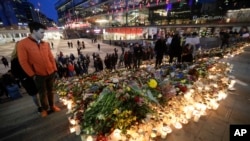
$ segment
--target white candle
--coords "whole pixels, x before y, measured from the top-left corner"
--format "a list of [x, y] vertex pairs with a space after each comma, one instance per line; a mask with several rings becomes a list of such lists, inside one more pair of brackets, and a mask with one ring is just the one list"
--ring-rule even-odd
[[181, 129], [182, 127], [181, 123], [180, 122], [176, 122], [175, 121], [174, 126], [176, 129]]
[[150, 138], [155, 138], [157, 136], [156, 132], [151, 132], [150, 136], [152, 137]]
[[202, 111], [206, 110], [206, 108], [207, 108], [205, 104], [201, 103], [197, 103], [199, 102], [195, 103], [195, 106], [197, 110]]
[[188, 122], [188, 120], [186, 118], [182, 117], [181, 119], [180, 117], [180, 122], [183, 124], [187, 124]]
[[217, 84], [213, 84], [213, 85], [214, 88], [218, 88], [218, 85]]
[[86, 141], [94, 141], [92, 136], [88, 136], [86, 139]]
[[202, 87], [200, 86], [198, 86], [197, 90], [198, 88], [198, 92], [202, 92]]
[[120, 135], [121, 131], [122, 130], [116, 129], [115, 129], [112, 134], [111, 137], [112, 141], [117, 141], [121, 140], [121, 133]]
[[72, 106], [72, 101], [68, 101], [67, 104], [67, 109], [70, 110], [71, 110]]
[[226, 98], [227, 96], [227, 94], [225, 92], [221, 91], [219, 91], [217, 100], [219, 100], [219, 101]]
[[205, 110], [201, 110], [203, 111], [200, 111], [200, 115], [204, 115], [203, 116], [207, 114]]
[[80, 135], [81, 131], [80, 125], [76, 125], [75, 128], [76, 135]]
[[205, 89], [207, 91], [211, 90], [210, 89], [210, 87], [209, 86], [205, 86], [204, 90]]
[[198, 111], [194, 111], [193, 116], [194, 114], [194, 121], [197, 122], [198, 122], [200, 117], [200, 113]]
[[76, 120], [71, 118], [69, 118], [69, 120], [70, 124], [75, 125], [76, 124]]
[[151, 138], [155, 138], [157, 135], [157, 129], [153, 128], [155, 129], [152, 129], [150, 136]]
[[66, 99], [62, 98], [61, 100], [65, 106], [66, 104], [67, 106], [68, 101]]
[[213, 102], [212, 105], [211, 105], [213, 110], [216, 110], [219, 106], [220, 105], [216, 102]]
[[169, 134], [170, 132], [171, 134], [172, 130], [169, 126], [165, 124], [164, 126], [163, 124], [162, 131], [163, 131]]
[[190, 91], [188, 92], [185, 94], [184, 93], [184, 97], [187, 101], [188, 100], [191, 98], [192, 94]]
[[167, 134], [167, 132], [163, 132], [162, 130], [161, 134], [161, 138], [164, 139], [166, 138]]
[[150, 114], [146, 114], [146, 119], [145, 119], [147, 123], [151, 118], [153, 116]]
[[75, 126], [71, 126], [70, 129], [70, 133], [72, 133], [76, 131], [75, 128]]
[[192, 106], [188, 106], [184, 107], [184, 109], [185, 115], [187, 119], [191, 119], [193, 114], [194, 107]]
[[189, 119], [193, 118], [192, 117], [192, 111], [190, 109], [186, 114], [186, 118]]

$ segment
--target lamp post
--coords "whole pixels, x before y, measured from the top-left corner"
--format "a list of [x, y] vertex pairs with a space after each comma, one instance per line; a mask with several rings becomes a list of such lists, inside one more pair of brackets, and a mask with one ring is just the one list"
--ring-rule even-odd
[[79, 11], [75, 11], [76, 17], [76, 22], [78, 22], [78, 17]]
[[36, 11], [38, 17], [38, 21], [41, 22], [40, 17], [40, 16], [39, 12], [40, 14], [39, 10], [40, 12], [39, 8], [35, 8], [34, 10]]

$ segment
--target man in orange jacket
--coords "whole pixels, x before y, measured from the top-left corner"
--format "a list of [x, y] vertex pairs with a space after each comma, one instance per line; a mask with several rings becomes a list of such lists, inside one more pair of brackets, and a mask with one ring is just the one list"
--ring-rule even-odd
[[19, 62], [24, 71], [31, 77], [34, 79], [37, 88], [40, 96], [41, 104], [43, 109], [41, 113], [42, 118], [43, 117], [47, 116], [49, 111], [53, 112], [57, 112], [61, 109], [54, 105], [54, 101], [53, 84], [55, 77], [55, 73], [57, 70], [55, 59], [50, 49], [50, 45], [48, 42], [42, 41], [45, 31], [47, 28], [43, 24], [35, 22], [33, 22], [28, 24], [31, 33], [30, 36], [19, 41], [17, 49], [17, 53]]

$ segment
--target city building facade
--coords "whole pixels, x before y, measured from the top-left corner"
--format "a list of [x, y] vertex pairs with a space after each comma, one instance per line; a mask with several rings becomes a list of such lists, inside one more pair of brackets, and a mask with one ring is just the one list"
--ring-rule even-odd
[[20, 40], [26, 37], [31, 33], [28, 29], [28, 23], [34, 21], [42, 23], [48, 27], [48, 29], [46, 33], [45, 34], [45, 40], [50, 40], [59, 39], [63, 38], [62, 29], [57, 28], [55, 21], [49, 18], [31, 3], [27, 0], [1, 0], [0, 5], [0, 45], [3, 44], [10, 42], [15, 42]]
[[222, 27], [234, 28], [239, 31], [242, 27], [247, 28], [250, 22], [249, 16], [250, 10], [250, 4], [243, 0], [58, 0], [55, 4], [59, 19], [58, 20], [61, 25], [63, 25], [70, 30], [78, 30], [83, 38], [89, 34], [101, 35], [103, 40], [121, 40], [144, 39], [153, 39], [154, 35], [162, 31], [166, 33], [176, 30], [193, 32], [197, 32], [202, 36], [210, 36], [214, 35], [214, 32], [218, 32]]
[[0, 27], [11, 28], [26, 28], [28, 23], [33, 21], [40, 22], [44, 24], [49, 27], [55, 26], [55, 21], [49, 18], [40, 11], [39, 8], [35, 8], [35, 6], [27, 0], [1, 0], [0, 7]]

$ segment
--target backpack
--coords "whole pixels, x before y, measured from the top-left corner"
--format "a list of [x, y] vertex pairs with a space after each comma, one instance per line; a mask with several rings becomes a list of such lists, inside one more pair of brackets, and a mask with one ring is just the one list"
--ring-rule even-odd
[[14, 49], [12, 53], [11, 64], [11, 72], [15, 78], [23, 79], [24, 78], [28, 77], [28, 76], [22, 68], [20, 64], [18, 59], [17, 54], [16, 47], [17, 49], [17, 44], [16, 44]]

